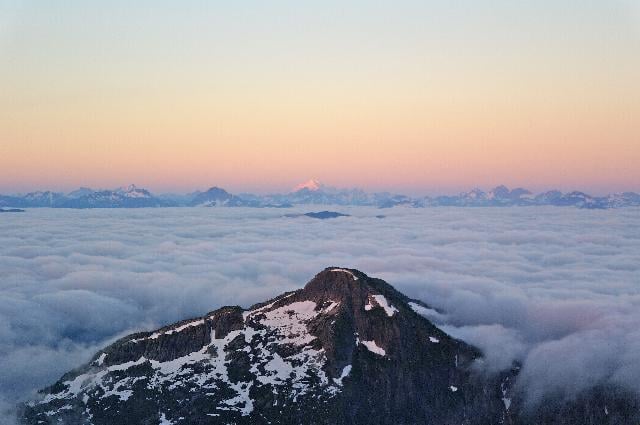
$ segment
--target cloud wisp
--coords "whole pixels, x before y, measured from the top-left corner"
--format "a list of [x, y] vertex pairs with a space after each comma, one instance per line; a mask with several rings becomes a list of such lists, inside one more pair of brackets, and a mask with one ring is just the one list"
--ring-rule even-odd
[[509, 366], [514, 359], [523, 363], [520, 387], [533, 401], [551, 392], [568, 396], [598, 384], [616, 383], [640, 394], [640, 215], [637, 208], [597, 211], [544, 207], [496, 209], [386, 209], [386, 219], [376, 218], [380, 210], [354, 207], [340, 209], [352, 216], [332, 220], [294, 219], [282, 217], [282, 211], [266, 209], [197, 209], [94, 210], [84, 211], [40, 209], [1, 218], [0, 228], [0, 408], [5, 410], [84, 361], [98, 348], [127, 332], [155, 327], [211, 311], [223, 305], [248, 305], [299, 287], [327, 265], [350, 266], [386, 280], [401, 291], [442, 311], [434, 320], [452, 334], [480, 347], [486, 354], [484, 366], [489, 372]]

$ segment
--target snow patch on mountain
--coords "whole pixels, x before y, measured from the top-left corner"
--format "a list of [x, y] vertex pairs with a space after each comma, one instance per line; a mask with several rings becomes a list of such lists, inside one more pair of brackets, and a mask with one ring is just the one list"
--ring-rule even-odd
[[312, 301], [304, 301], [292, 303], [287, 305], [264, 313], [264, 318], [260, 322], [265, 325], [277, 330], [284, 338], [282, 343], [290, 343], [298, 346], [307, 344], [316, 338], [307, 333], [306, 322], [316, 316], [318, 313], [315, 309], [317, 304]]
[[334, 382], [338, 384], [338, 385], [342, 385], [342, 382], [344, 378], [348, 377], [352, 369], [352, 365], [348, 365], [344, 367], [339, 378], [334, 378]]
[[377, 345], [376, 341], [372, 340], [363, 340], [358, 342], [363, 345], [370, 351], [381, 356], [385, 356], [386, 355], [386, 351], [381, 347]]
[[200, 319], [198, 320], [192, 321], [177, 327], [168, 330], [155, 332], [149, 337], [133, 340], [135, 342], [148, 339], [156, 339], [162, 335], [170, 335], [174, 333], [179, 332], [189, 327], [196, 326], [204, 324], [204, 319]]
[[365, 306], [365, 310], [368, 311], [372, 309], [377, 306], [383, 308], [387, 316], [391, 317], [398, 312], [398, 309], [391, 305], [383, 295], [371, 295], [368, 300], [368, 302]]

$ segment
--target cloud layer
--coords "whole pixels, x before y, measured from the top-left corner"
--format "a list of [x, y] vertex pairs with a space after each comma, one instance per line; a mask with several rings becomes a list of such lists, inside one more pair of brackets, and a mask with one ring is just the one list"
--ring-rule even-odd
[[39, 210], [0, 217], [0, 409], [5, 409], [88, 359], [95, 350], [129, 331], [149, 329], [231, 304], [248, 305], [301, 286], [328, 264], [353, 267], [392, 283], [399, 290], [445, 312], [434, 320], [449, 332], [478, 346], [486, 352], [485, 369], [498, 370], [518, 360], [524, 363], [520, 385], [532, 401], [550, 392], [567, 396], [597, 384], [612, 382], [640, 392], [640, 216], [638, 208], [601, 211], [536, 207], [493, 209], [474, 208], [386, 209], [384, 219], [375, 218], [381, 210], [366, 208], [341, 208], [353, 216], [329, 220], [282, 217], [282, 210], [255, 209]]

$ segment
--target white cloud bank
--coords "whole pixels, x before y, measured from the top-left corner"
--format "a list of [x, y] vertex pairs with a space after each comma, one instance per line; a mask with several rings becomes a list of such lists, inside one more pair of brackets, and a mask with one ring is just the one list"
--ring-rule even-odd
[[325, 221], [303, 218], [283, 218], [281, 210], [253, 209], [38, 210], [0, 216], [0, 410], [59, 378], [62, 373], [84, 362], [97, 349], [122, 334], [196, 316], [228, 304], [248, 305], [301, 286], [326, 265], [355, 267], [372, 276], [383, 278], [401, 291], [446, 312], [439, 322], [447, 331], [480, 347], [486, 354], [486, 368], [493, 370], [508, 366], [514, 359], [524, 362], [521, 385], [533, 400], [548, 391], [569, 394], [599, 383], [616, 382], [640, 393], [640, 240], [640, 209], [627, 209], [600, 211], [536, 207], [532, 208], [384, 209], [385, 219], [374, 218], [382, 211], [368, 208], [341, 208], [353, 216]]

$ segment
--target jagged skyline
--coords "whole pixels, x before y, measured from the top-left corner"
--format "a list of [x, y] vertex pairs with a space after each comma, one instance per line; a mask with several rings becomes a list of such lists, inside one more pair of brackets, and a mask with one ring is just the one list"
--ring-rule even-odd
[[410, 196], [401, 193], [385, 192], [367, 192], [361, 189], [342, 189], [326, 186], [317, 180], [313, 179], [297, 185], [291, 191], [264, 195], [245, 193], [235, 194], [216, 186], [204, 191], [195, 191], [184, 194], [154, 194], [146, 189], [131, 185], [113, 190], [95, 190], [83, 187], [66, 194], [48, 191], [38, 191], [20, 195], [0, 195], [0, 207], [36, 208], [40, 207], [85, 209], [92, 208], [206, 207], [290, 208], [297, 205], [372, 206], [383, 208], [403, 206], [418, 208], [444, 206], [469, 207], [548, 206], [569, 206], [588, 209], [602, 209], [640, 206], [640, 194], [630, 191], [597, 196], [579, 191], [563, 192], [555, 189], [539, 193], [534, 193], [524, 187], [510, 188], [501, 184], [487, 191], [477, 188], [455, 194], [428, 196]]
[[301, 180], [296, 184], [283, 185], [283, 188], [271, 190], [256, 190], [259, 184], [252, 187], [237, 188], [233, 185], [215, 183], [186, 188], [179, 190], [173, 190], [154, 187], [131, 182], [124, 184], [108, 186], [72, 185], [60, 188], [52, 185], [35, 186], [22, 190], [0, 190], [0, 195], [11, 196], [23, 196], [34, 193], [43, 193], [48, 192], [73, 196], [93, 192], [105, 191], [122, 192], [138, 189], [148, 191], [156, 195], [191, 195], [201, 193], [213, 188], [220, 188], [236, 194], [256, 195], [263, 196], [292, 193], [305, 189], [312, 191], [321, 190], [343, 191], [358, 190], [370, 193], [390, 193], [421, 197], [450, 196], [463, 194], [475, 191], [489, 192], [500, 187], [505, 187], [511, 189], [525, 189], [534, 194], [540, 194], [551, 191], [572, 192], [581, 192], [588, 193], [594, 196], [604, 196], [627, 192], [640, 193], [640, 188], [637, 184], [631, 185], [631, 189], [605, 190], [590, 190], [584, 187], [566, 186], [560, 184], [540, 187], [540, 185], [527, 186], [507, 184], [503, 182], [491, 185], [474, 185], [448, 190], [444, 188], [430, 190], [426, 189], [405, 190], [381, 187], [377, 189], [355, 186], [327, 184], [322, 180], [313, 177], [306, 180]]

